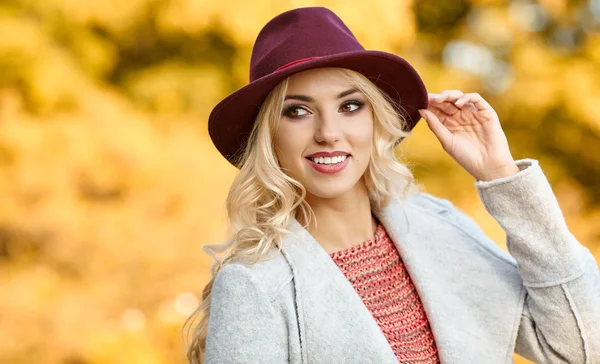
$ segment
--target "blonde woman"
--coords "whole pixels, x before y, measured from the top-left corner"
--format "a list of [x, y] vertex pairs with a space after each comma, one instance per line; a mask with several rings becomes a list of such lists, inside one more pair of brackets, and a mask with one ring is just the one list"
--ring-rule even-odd
[[[187, 357], [191, 363], [511, 363], [513, 352], [542, 363], [600, 363], [600, 274], [592, 254], [570, 234], [551, 188], [535, 159], [513, 160], [496, 112], [481, 96], [453, 90], [428, 95], [419, 75], [403, 58], [384, 52], [365, 50], [339, 18], [326, 8], [302, 8], [283, 13], [271, 20], [259, 34], [252, 53], [250, 83], [216, 105], [209, 119], [209, 133], [217, 149], [240, 170], [232, 185], [226, 204], [234, 235], [228, 243], [211, 246], [226, 254], [214, 265], [213, 278], [204, 290], [201, 305], [189, 322], [193, 334]], [[410, 170], [395, 157], [394, 149], [422, 116], [447, 153], [476, 179], [475, 186], [486, 208], [506, 231], [510, 256], [497, 247], [473, 221], [447, 201], [419, 191]]]

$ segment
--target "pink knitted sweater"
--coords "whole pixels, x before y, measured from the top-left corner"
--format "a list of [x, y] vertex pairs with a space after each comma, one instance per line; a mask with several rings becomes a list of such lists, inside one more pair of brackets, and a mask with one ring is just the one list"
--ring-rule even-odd
[[425, 311], [416, 290], [397, 250], [380, 222], [375, 234], [371, 239], [353, 247], [330, 254], [333, 260], [349, 280], [380, 327], [391, 346], [397, 358], [400, 363], [418, 363], [423, 364], [440, 363], [436, 345]]

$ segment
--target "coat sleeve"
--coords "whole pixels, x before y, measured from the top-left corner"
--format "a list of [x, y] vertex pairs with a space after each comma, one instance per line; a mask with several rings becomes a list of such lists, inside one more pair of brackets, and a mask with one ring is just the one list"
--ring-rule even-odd
[[277, 315], [270, 299], [257, 283], [250, 270], [243, 265], [234, 263], [223, 267], [218, 273], [213, 284], [211, 295], [211, 304], [206, 341], [205, 364], [267, 363], [280, 364], [288, 363], [287, 337], [285, 333], [286, 328], [281, 315]]
[[543, 363], [600, 363], [600, 273], [596, 262], [590, 251], [579, 243], [569, 230], [552, 190], [537, 160], [525, 159], [517, 161], [520, 171], [515, 175], [487, 182], [475, 182], [480, 197], [486, 209], [506, 231], [508, 250], [518, 263], [518, 269], [527, 293], [515, 349], [518, 354], [533, 361]]

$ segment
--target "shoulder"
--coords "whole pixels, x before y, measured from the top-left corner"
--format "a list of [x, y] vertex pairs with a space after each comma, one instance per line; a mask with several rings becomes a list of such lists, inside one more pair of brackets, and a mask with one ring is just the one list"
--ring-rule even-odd
[[435, 218], [437, 222], [450, 225], [469, 239], [463, 240], [466, 242], [475, 243], [496, 258], [512, 266], [516, 266], [516, 262], [513, 257], [499, 247], [498, 244], [488, 237], [478, 224], [466, 213], [462, 210], [454, 205], [450, 200], [442, 198], [423, 192], [419, 192], [406, 198], [406, 206], [410, 209], [416, 209], [430, 217]]
[[249, 264], [242, 262], [236, 262], [225, 265], [216, 274], [213, 288], [228, 290], [243, 289], [245, 290], [252, 289], [267, 297], [272, 302], [285, 288], [292, 280], [293, 276], [290, 268], [281, 252], [274, 250], [262, 260], [254, 264]]
[[424, 192], [420, 192], [410, 196], [406, 199], [405, 206], [410, 209], [416, 209], [429, 215], [435, 215], [438, 221], [451, 224], [460, 229], [465, 230], [471, 235], [478, 235], [483, 234], [479, 226], [463, 211], [454, 205], [450, 200], [442, 198]]
[[[445, 222], [460, 223], [454, 218], [459, 214], [464, 215], [464, 213], [459, 209], [449, 200], [435, 196], [425, 192], [417, 192], [404, 198], [400, 204], [404, 210], [415, 218], [421, 218], [429, 220], [432, 218], [440, 222]], [[460, 222], [464, 224], [464, 221]]]
[[423, 192], [419, 192], [414, 194], [407, 197], [406, 201], [409, 206], [414, 207], [436, 213], [440, 214], [447, 213], [455, 209], [455, 207], [449, 200], [437, 197], [428, 193]]
[[450, 200], [443, 198], [437, 197], [431, 194], [423, 192], [419, 192], [406, 198], [404, 205], [409, 209], [417, 209], [418, 211], [436, 215], [443, 221], [454, 224], [458, 227], [470, 229], [480, 230], [476, 223], [462, 210], [454, 205]]

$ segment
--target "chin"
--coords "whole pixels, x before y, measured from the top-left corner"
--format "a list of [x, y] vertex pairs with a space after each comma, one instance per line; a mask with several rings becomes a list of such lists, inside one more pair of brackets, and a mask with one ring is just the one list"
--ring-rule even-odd
[[351, 186], [342, 186], [338, 185], [336, 186], [310, 186], [313, 188], [307, 188], [307, 193], [316, 197], [326, 199], [330, 199], [338, 197], [349, 191], [351, 188]]

